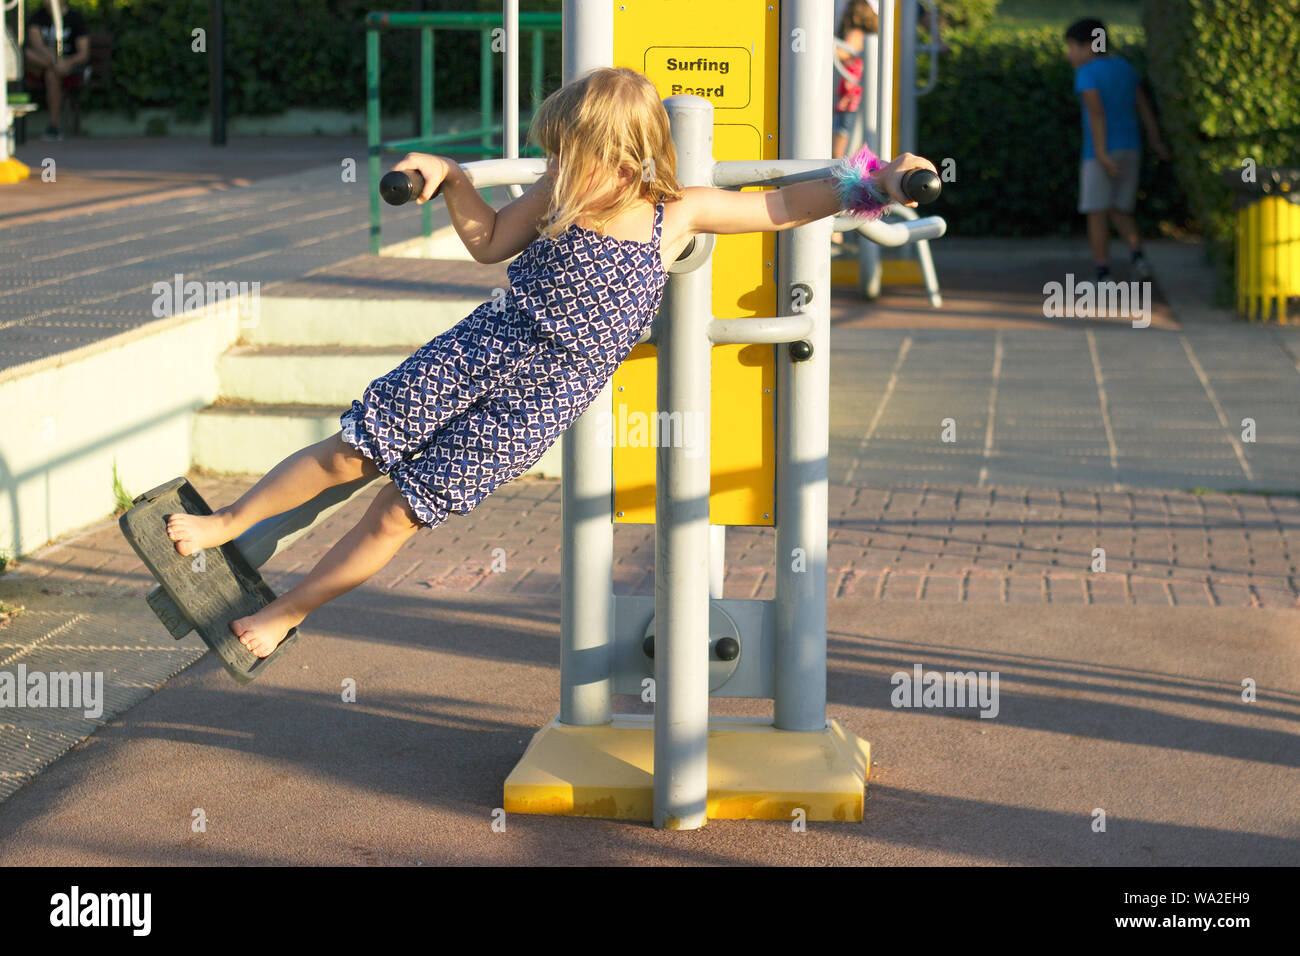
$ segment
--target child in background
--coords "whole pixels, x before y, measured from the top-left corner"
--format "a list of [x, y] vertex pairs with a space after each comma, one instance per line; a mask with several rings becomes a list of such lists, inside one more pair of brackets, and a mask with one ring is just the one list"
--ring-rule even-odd
[[[849, 82], [836, 71], [836, 96], [834, 107], [832, 157], [837, 159], [844, 156], [856, 114], [860, 106], [862, 91], [860, 83], [863, 67], [863, 59], [835, 44], [834, 52], [845, 68], [858, 82]], [[867, 33], [878, 33], [877, 0], [850, 0], [840, 19], [836, 35], [855, 50], [862, 50]], [[843, 243], [843, 234], [835, 231], [831, 238], [833, 243]]]
[[1087, 230], [1095, 267], [1096, 282], [1106, 281], [1110, 276], [1108, 249], [1111, 223], [1129, 246], [1133, 273], [1140, 280], [1150, 276], [1134, 214], [1141, 162], [1141, 140], [1138, 128], [1139, 117], [1154, 151], [1164, 161], [1171, 157], [1161, 137], [1151, 105], [1135, 69], [1123, 57], [1110, 53], [1106, 28], [1100, 20], [1089, 18], [1077, 21], [1066, 30], [1067, 57], [1075, 70], [1075, 92], [1081, 98], [1083, 135], [1081, 163], [1079, 211], [1087, 216]]
[[[849, 136], [861, 100], [862, 88], [859, 84], [863, 68], [863, 59], [835, 44], [835, 55], [857, 82], [850, 82], [837, 73], [837, 84], [834, 111], [832, 157], [839, 158], [843, 156], [848, 144]], [[861, 50], [867, 34], [878, 33], [877, 0], [850, 0], [841, 18], [836, 35], [854, 50]]]
[[[329, 487], [379, 473], [389, 477], [362, 518], [297, 585], [254, 614], [231, 622], [231, 630], [252, 653], [266, 658], [313, 609], [363, 583], [383, 567], [418, 529], [437, 527], [450, 513], [467, 514], [498, 486], [526, 472], [595, 399], [657, 315], [670, 265], [696, 234], [735, 234], [789, 229], [825, 218], [858, 201], [852, 189], [830, 177], [759, 192], [681, 186], [675, 178], [676, 156], [666, 111], [651, 80], [628, 68], [596, 68], [547, 97], [533, 118], [529, 136], [548, 156], [547, 174], [499, 212], [488, 206], [458, 164], [438, 156], [411, 153], [395, 169], [420, 171], [426, 183], [419, 202], [428, 201], [439, 184], [458, 235], [477, 262], [494, 263], [515, 257], [507, 269], [510, 286], [367, 387], [340, 419], [341, 431], [288, 457], [235, 502], [207, 516], [172, 514], [167, 531], [182, 556], [230, 541], [257, 522], [308, 501]], [[870, 176], [898, 203], [915, 206], [900, 192], [903, 174], [934, 166], [920, 157], [904, 154]]]

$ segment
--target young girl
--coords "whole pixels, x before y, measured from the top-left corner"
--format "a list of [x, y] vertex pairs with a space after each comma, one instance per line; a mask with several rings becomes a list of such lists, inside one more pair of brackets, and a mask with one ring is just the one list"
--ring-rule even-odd
[[[207, 516], [173, 514], [167, 531], [182, 556], [230, 541], [262, 519], [287, 511], [333, 486], [377, 473], [389, 477], [361, 519], [298, 584], [256, 613], [232, 622], [231, 629], [254, 654], [265, 658], [312, 610], [364, 582], [384, 566], [418, 529], [437, 527], [450, 513], [467, 514], [497, 487], [527, 471], [595, 399], [657, 314], [670, 265], [696, 233], [728, 234], [789, 229], [836, 214], [843, 206], [830, 180], [799, 183], [777, 190], [746, 192], [679, 185], [667, 113], [652, 82], [627, 68], [599, 68], [553, 93], [539, 108], [528, 135], [548, 156], [547, 174], [500, 212], [490, 208], [457, 164], [434, 155], [410, 154], [394, 167], [424, 174], [424, 203], [439, 184], [457, 233], [477, 262], [495, 263], [517, 256], [507, 269], [510, 287], [371, 384], [340, 418], [341, 432], [288, 457], [233, 503]], [[901, 174], [933, 165], [906, 153], [873, 175], [902, 204]]]
[[[837, 74], [836, 99], [834, 109], [833, 136], [831, 157], [842, 158], [847, 147], [854, 117], [859, 109], [863, 90], [859, 83], [849, 81]], [[850, 0], [840, 20], [837, 36], [855, 51], [862, 50], [867, 33], [876, 34], [879, 29], [876, 3], [868, 0]], [[843, 49], [837, 43], [834, 53], [855, 80], [862, 80], [863, 59]]]

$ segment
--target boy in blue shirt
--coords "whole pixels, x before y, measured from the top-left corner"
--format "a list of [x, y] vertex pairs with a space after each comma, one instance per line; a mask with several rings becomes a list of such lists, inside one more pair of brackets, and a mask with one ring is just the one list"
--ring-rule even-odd
[[1087, 216], [1087, 229], [1098, 282], [1110, 278], [1108, 254], [1109, 222], [1129, 245], [1134, 274], [1141, 280], [1150, 276], [1133, 212], [1136, 203], [1141, 155], [1140, 119], [1154, 152], [1165, 161], [1171, 158], [1158, 130], [1152, 106], [1135, 69], [1123, 58], [1109, 53], [1107, 30], [1100, 20], [1089, 18], [1074, 22], [1066, 31], [1067, 56], [1075, 71], [1075, 91], [1082, 101], [1083, 144], [1080, 171], [1079, 211]]

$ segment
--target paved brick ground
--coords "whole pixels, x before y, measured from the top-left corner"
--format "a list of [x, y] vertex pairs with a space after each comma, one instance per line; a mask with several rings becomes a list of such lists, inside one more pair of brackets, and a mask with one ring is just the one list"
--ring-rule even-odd
[[908, 485], [992, 486], [1124, 490], [1147, 488], [1300, 491], [1300, 379], [1296, 330], [1233, 325], [1200, 326], [1182, 331], [1125, 328], [1043, 331], [910, 329], [841, 330], [833, 334], [831, 480], [885, 487]]
[[[1300, 599], [1300, 497], [1245, 494], [1196, 494], [1162, 491], [1124, 493], [971, 487], [895, 488], [833, 487], [828, 553], [828, 598], [857, 597], [891, 601], [1293, 608]], [[473, 513], [416, 535], [365, 589], [417, 597], [444, 590], [486, 593], [559, 594], [560, 506], [558, 481], [525, 477], [499, 490]], [[32, 583], [51, 593], [107, 597], [147, 592], [153, 583], [111, 522], [30, 555], [8, 576], [8, 584]], [[774, 532], [765, 528], [734, 528], [727, 532], [727, 597], [774, 597]], [[374, 490], [360, 496], [267, 565], [263, 572], [278, 591], [293, 585], [362, 514]], [[653, 587], [653, 529], [645, 525], [615, 525], [616, 593], [649, 593]], [[195, 474], [191, 479], [213, 506], [231, 501], [252, 484], [252, 478]], [[492, 570], [501, 548], [505, 570]]]

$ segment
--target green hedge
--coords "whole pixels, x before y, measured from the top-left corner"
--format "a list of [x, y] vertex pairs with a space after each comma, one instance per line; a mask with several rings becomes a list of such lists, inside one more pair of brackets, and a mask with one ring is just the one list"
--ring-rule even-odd
[[[1231, 235], [1231, 200], [1216, 178], [1220, 170], [1250, 155], [1262, 165], [1295, 164], [1300, 156], [1300, 84], [1287, 81], [1300, 61], [1299, 0], [1146, 0], [1145, 30], [1113, 28], [1112, 47], [1146, 75], [1150, 58], [1151, 81], [1165, 136], [1177, 159], [1171, 169], [1146, 150], [1138, 215], [1148, 233], [1162, 225], [1186, 229], [1194, 220], [1213, 238]], [[1007, 31], [987, 28], [948, 32], [936, 90], [920, 101], [919, 147], [928, 157], [955, 159], [957, 177], [936, 206], [957, 235], [1073, 235], [1083, 227], [1075, 208], [1081, 117], [1059, 29]], [[290, 20], [282, 4], [253, 0], [227, 0], [228, 109], [231, 115], [271, 115], [292, 107], [364, 108], [364, 15], [374, 9], [500, 10], [498, 0], [382, 0], [296, 0]], [[95, 29], [113, 36], [112, 83], [88, 96], [88, 109], [170, 108], [180, 120], [200, 120], [208, 106], [208, 57], [190, 51], [192, 29], [208, 26], [208, 0], [90, 0], [82, 3]], [[478, 41], [474, 33], [454, 32], [437, 40], [435, 84], [440, 107], [472, 110], [478, 103]], [[382, 102], [393, 113], [411, 112], [415, 35], [390, 30], [385, 36]], [[547, 36], [546, 93], [559, 84], [559, 33]], [[992, 2], [969, 0], [957, 14], [981, 21]], [[557, 11], [560, 0], [535, 0], [527, 9]]]
[[[1080, 104], [1073, 91], [1073, 72], [1064, 53], [1063, 31], [1051, 27], [1025, 30], [954, 33], [945, 38], [950, 50], [941, 57], [937, 89], [919, 101], [918, 140], [919, 150], [938, 164], [948, 157], [955, 161], [955, 181], [945, 183], [943, 197], [931, 208], [948, 219], [951, 234], [969, 236], [1072, 235], [1083, 231], [1083, 217], [1078, 214], [1078, 167], [1082, 138]], [[1137, 213], [1140, 223], [1148, 236], [1163, 224], [1178, 229], [1187, 227], [1188, 210], [1168, 164], [1161, 164], [1149, 150], [1145, 151]], [[1145, 74], [1147, 60], [1140, 30], [1117, 28], [1110, 30], [1112, 49]]]
[[1242, 158], [1252, 157], [1259, 166], [1300, 166], [1300, 82], [1296, 81], [1300, 53], [1300, 0], [1146, 0], [1143, 13], [1147, 31], [1151, 74], [1167, 141], [1175, 155], [1175, 171], [1204, 234], [1215, 242], [1222, 274], [1230, 273], [1234, 216], [1231, 195], [1218, 178], [1224, 169], [1240, 168]]
[[[365, 107], [365, 15], [372, 11], [440, 10], [453, 11], [480, 10], [500, 13], [501, 5], [493, 0], [446, 0], [421, 4], [410, 0], [300, 0], [291, 4], [261, 0], [226, 0], [227, 106], [229, 115], [266, 116], [294, 107], [358, 110]], [[178, 120], [195, 121], [207, 115], [209, 57], [191, 51], [193, 29], [209, 27], [208, 0], [101, 0], [96, 4], [82, 4], [94, 31], [112, 36], [111, 83], [89, 95], [87, 107], [122, 111], [132, 115], [141, 108], [169, 108]], [[448, 31], [435, 33], [435, 84], [438, 105], [446, 109], [477, 108], [479, 97], [479, 36], [475, 31]], [[413, 70], [418, 69], [418, 31], [390, 30], [384, 33], [381, 101], [387, 113], [413, 112]], [[544, 74], [544, 94], [558, 85], [560, 34], [546, 34], [548, 73]], [[526, 88], [530, 75], [531, 37], [526, 35], [519, 68]], [[559, 11], [559, 0], [527, 4], [529, 11]]]
[[[982, 30], [993, 22], [999, 0], [940, 0], [936, 7], [940, 20], [940, 37], [952, 30], [966, 29], [971, 30]], [[928, 26], [928, 11], [923, 11], [918, 14], [918, 18], [922, 25]]]

